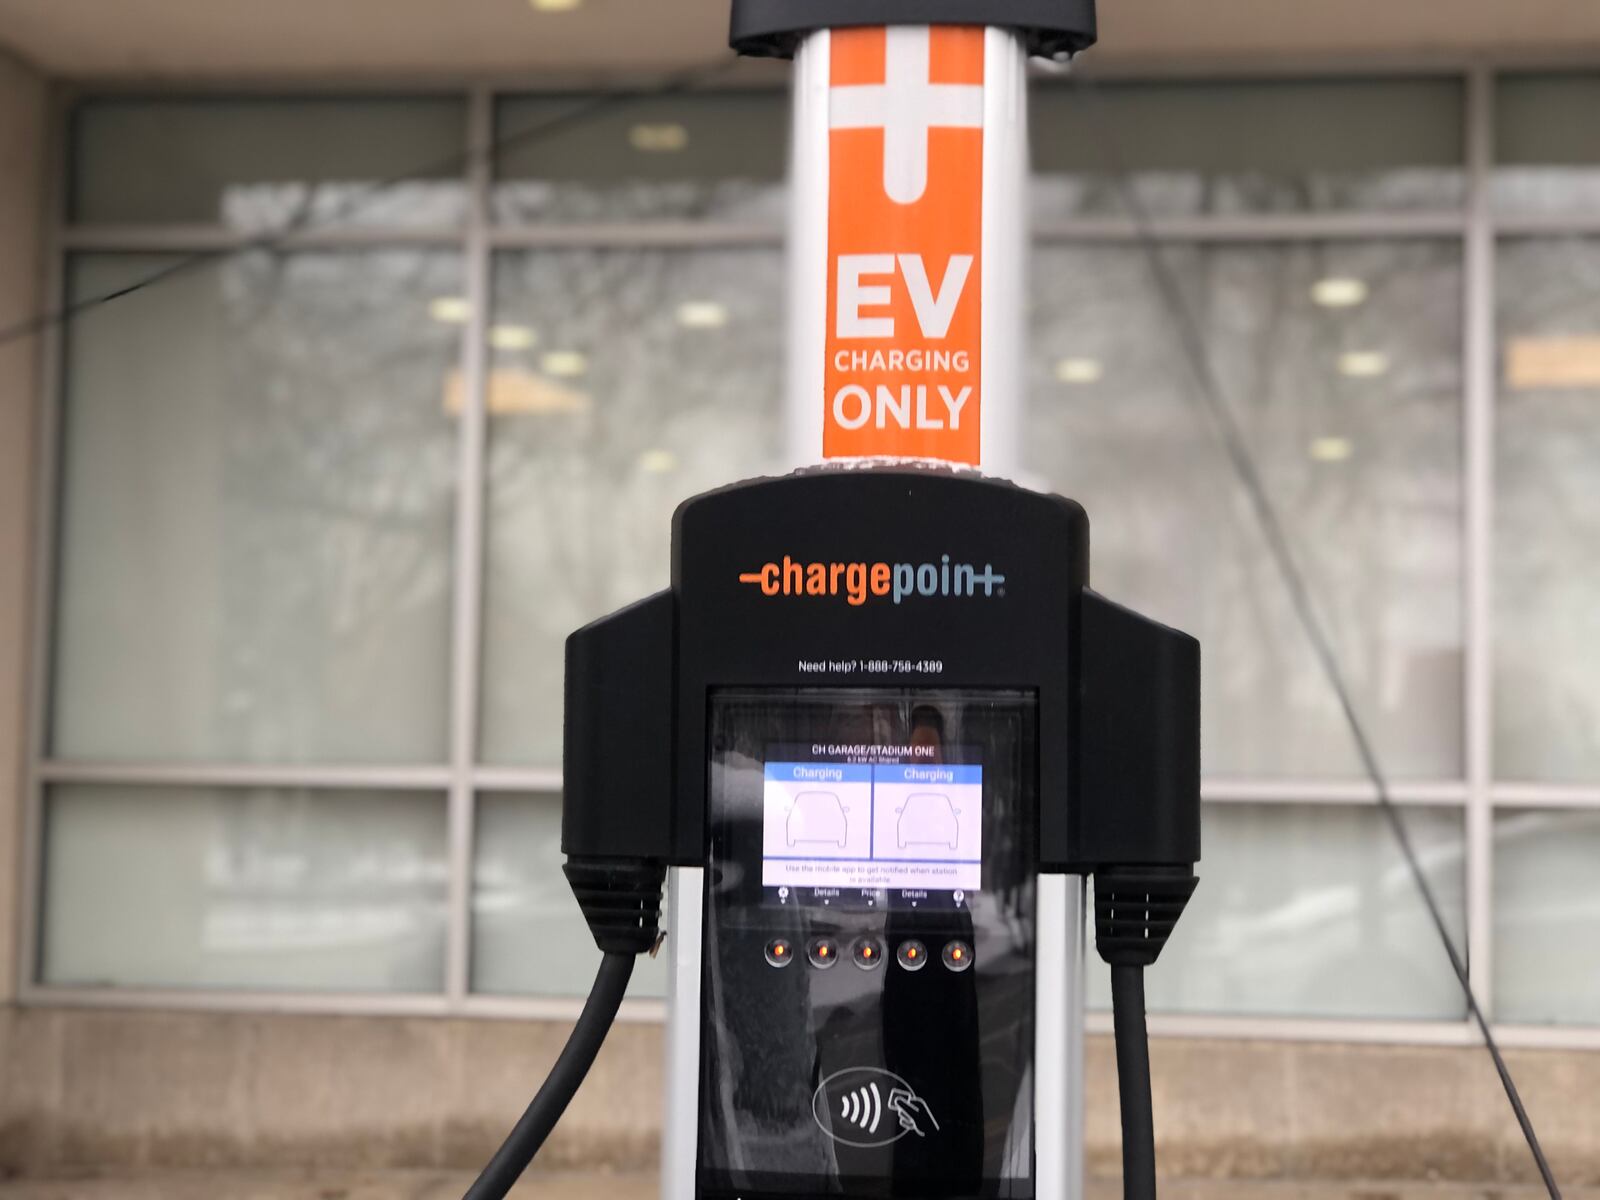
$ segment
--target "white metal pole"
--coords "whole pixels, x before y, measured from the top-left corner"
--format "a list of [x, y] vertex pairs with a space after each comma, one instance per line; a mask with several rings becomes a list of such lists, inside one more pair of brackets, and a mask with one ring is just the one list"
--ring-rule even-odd
[[662, 1136], [660, 1200], [695, 1200], [699, 1118], [701, 994], [704, 871], [700, 868], [671, 868], [668, 873], [666, 946], [669, 956]]
[[[1005, 30], [902, 28], [814, 32], [802, 41], [795, 58], [792, 146], [787, 441], [792, 466], [850, 458], [937, 459], [1015, 478], [1023, 425], [1028, 165], [1026, 55], [1016, 36]], [[1081, 1200], [1083, 1186], [1084, 884], [1082, 878], [1042, 877], [1039, 889], [1034, 1103], [1036, 1184], [1039, 1200]]]

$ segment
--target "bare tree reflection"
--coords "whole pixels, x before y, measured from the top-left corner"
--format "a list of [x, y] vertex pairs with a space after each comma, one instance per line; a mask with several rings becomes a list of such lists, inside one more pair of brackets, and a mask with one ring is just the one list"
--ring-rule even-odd
[[[574, 627], [667, 584], [670, 514], [678, 502], [699, 491], [772, 470], [779, 462], [782, 362], [782, 259], [773, 251], [666, 252], [617, 250], [506, 254], [497, 262], [495, 320], [534, 330], [536, 346], [495, 355], [496, 367], [540, 373], [551, 352], [582, 354], [584, 374], [559, 381], [587, 398], [580, 411], [500, 415], [493, 420], [489, 452], [484, 745], [490, 758], [553, 763], [559, 747], [561, 641]], [[686, 327], [679, 311], [686, 302], [714, 306], [720, 320]]]
[[[1397, 775], [1456, 776], [1460, 763], [1460, 493], [1459, 266], [1454, 249], [1420, 244], [1163, 248], [1177, 263], [1210, 343], [1212, 360], [1285, 518], [1388, 763]], [[1199, 635], [1206, 650], [1206, 760], [1212, 774], [1324, 777], [1359, 773], [1336, 703], [1316, 667], [1243, 499], [1190, 396], [1188, 370], [1137, 249], [1061, 248], [1042, 253], [1035, 276], [1032, 467], [1087, 506], [1096, 530], [1096, 577], [1102, 584]], [[1321, 309], [1310, 298], [1312, 283], [1328, 274], [1352, 274], [1368, 284], [1368, 301], [1350, 312]], [[1062, 384], [1052, 374], [1054, 362], [1069, 355], [1093, 358], [1104, 374], [1088, 385]], [[1386, 370], [1379, 376], [1352, 379], [1339, 371], [1341, 355], [1352, 350], [1382, 352]], [[1310, 449], [1321, 438], [1337, 438], [1350, 454], [1341, 462], [1317, 462]]]

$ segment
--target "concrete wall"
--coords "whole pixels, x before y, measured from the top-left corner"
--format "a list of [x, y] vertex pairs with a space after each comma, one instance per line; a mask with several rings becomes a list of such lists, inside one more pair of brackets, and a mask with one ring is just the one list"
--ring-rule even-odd
[[[31, 585], [30, 556], [35, 432], [37, 339], [26, 337], [0, 344], [0, 879], [0, 1002], [16, 995], [17, 867], [20, 848], [26, 654]], [[42, 202], [44, 188], [46, 89], [41, 77], [0, 51], [0, 332], [36, 312], [40, 306]]]
[[[482, 1164], [543, 1078], [566, 1036], [564, 1026], [510, 1021], [13, 1009], [0, 1015], [0, 1172], [42, 1173], [66, 1167], [267, 1166], [471, 1168]], [[1163, 1171], [1195, 1178], [1525, 1181], [1535, 1178], [1491, 1065], [1479, 1049], [1167, 1039], [1153, 1045], [1153, 1078]], [[547, 1147], [544, 1165], [638, 1167], [654, 1163], [660, 1127], [660, 1028], [624, 1024], [616, 1028], [591, 1077]], [[1520, 1052], [1511, 1061], [1559, 1177], [1568, 1186], [1600, 1183], [1600, 1053]], [[1108, 1038], [1093, 1038], [1088, 1051], [1089, 1161], [1093, 1174], [1115, 1177], [1120, 1164], [1114, 1059]]]

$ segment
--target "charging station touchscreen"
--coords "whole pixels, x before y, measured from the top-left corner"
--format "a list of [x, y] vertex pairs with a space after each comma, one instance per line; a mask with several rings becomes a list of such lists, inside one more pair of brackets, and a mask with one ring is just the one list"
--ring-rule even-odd
[[965, 759], [975, 754], [971, 748], [950, 749], [926, 743], [900, 746], [829, 745], [769, 747], [763, 773], [763, 883], [769, 902], [918, 905], [948, 905], [981, 888], [983, 766], [977, 761], [935, 761], [935, 757]]
[[1027, 691], [884, 689], [719, 690], [710, 706], [709, 840], [702, 1001], [699, 1200], [916, 1196], [932, 1200], [1030, 1200], [1033, 1196], [1033, 1050], [1037, 793], [1036, 701]]

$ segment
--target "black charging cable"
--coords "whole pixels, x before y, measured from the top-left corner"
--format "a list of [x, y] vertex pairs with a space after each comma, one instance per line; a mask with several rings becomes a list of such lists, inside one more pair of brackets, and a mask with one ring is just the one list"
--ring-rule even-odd
[[570, 861], [563, 868], [603, 956], [594, 984], [574, 1028], [548, 1077], [498, 1150], [465, 1194], [462, 1200], [503, 1200], [534, 1158], [581, 1086], [614, 1022], [639, 954], [655, 951], [663, 938], [658, 925], [664, 869], [661, 865], [609, 859], [605, 861]]
[[1156, 1176], [1152, 1092], [1144, 994], [1144, 967], [1132, 965], [1111, 966], [1112, 1003], [1121, 1118], [1124, 1200], [1156, 1200]]
[[1096, 948], [1111, 969], [1113, 1016], [1121, 1118], [1124, 1200], [1157, 1200], [1154, 1125], [1144, 987], [1144, 968], [1155, 962], [1199, 881], [1188, 867], [1104, 867], [1094, 874]]
[[610, 1030], [632, 974], [636, 955], [612, 952], [605, 955], [579, 1019], [551, 1071], [518, 1122], [464, 1196], [464, 1200], [502, 1200], [538, 1152], [584, 1080]]

